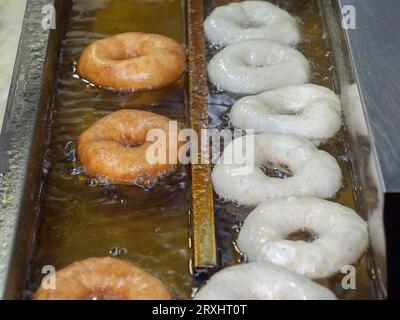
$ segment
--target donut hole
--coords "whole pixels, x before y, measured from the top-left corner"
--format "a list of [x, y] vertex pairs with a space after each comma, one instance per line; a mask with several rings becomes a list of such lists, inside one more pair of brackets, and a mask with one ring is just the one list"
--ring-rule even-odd
[[257, 69], [258, 68], [263, 68], [268, 66], [272, 64], [264, 60], [259, 59], [256, 54], [250, 54], [250, 55], [243, 58], [242, 61], [244, 65], [248, 67]]
[[120, 141], [119, 141], [124, 147], [129, 148], [136, 148], [141, 146], [145, 144], [146, 142], [146, 141], [145, 137], [134, 137], [136, 138], [128, 137], [122, 137]]
[[285, 110], [279, 114], [283, 115], [294, 116], [298, 116], [302, 114], [303, 113], [302, 111], [292, 110]]
[[145, 144], [145, 141], [135, 141], [133, 142], [127, 143], [123, 143], [124, 146], [128, 148], [136, 148], [141, 146]]
[[299, 108], [285, 108], [273, 106], [268, 105], [269, 111], [276, 115], [285, 116], [298, 116], [302, 114], [303, 114], [303, 110], [302, 110]]
[[243, 21], [239, 21], [238, 24], [241, 28], [246, 29], [256, 29], [261, 28], [265, 26], [266, 25], [262, 23], [254, 20], [241, 20]]
[[116, 61], [120, 61], [132, 59], [138, 58], [140, 56], [136, 51], [130, 50], [119, 50], [121, 51], [116, 50], [109, 58]]
[[302, 114], [303, 114], [303, 110], [302, 110], [299, 108], [283, 108], [276, 112], [280, 115], [294, 116], [298, 116]]
[[314, 230], [306, 229], [301, 229], [293, 232], [292, 232], [285, 237], [285, 240], [294, 241], [304, 241], [308, 243], [310, 243], [318, 239], [318, 234], [313, 231]]
[[278, 163], [274, 163], [270, 162], [272, 163], [268, 163], [265, 165], [260, 165], [259, 167], [264, 174], [269, 177], [282, 179], [286, 179], [292, 177], [293, 177], [293, 173], [287, 165]]

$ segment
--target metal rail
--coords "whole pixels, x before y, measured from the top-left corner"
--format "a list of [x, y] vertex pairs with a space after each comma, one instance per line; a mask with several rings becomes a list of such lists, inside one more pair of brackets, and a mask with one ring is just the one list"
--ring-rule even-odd
[[[191, 165], [192, 183], [192, 205], [191, 220], [192, 230], [194, 263], [193, 267], [196, 272], [200, 272], [215, 267], [217, 262], [216, 253], [215, 234], [213, 204], [213, 195], [211, 177], [211, 164], [201, 164], [201, 155], [198, 153], [198, 164]], [[187, 24], [189, 55], [189, 109], [190, 125], [201, 137], [201, 130], [208, 128], [208, 95], [206, 71], [205, 40], [203, 28], [204, 12], [204, 5], [203, 0], [187, 0]]]

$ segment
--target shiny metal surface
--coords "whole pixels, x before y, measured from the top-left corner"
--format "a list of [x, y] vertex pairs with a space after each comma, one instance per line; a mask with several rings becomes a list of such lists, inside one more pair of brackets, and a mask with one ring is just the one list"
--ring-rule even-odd
[[[205, 164], [201, 162], [204, 155], [198, 153], [198, 164], [191, 165], [192, 181], [192, 207], [191, 218], [194, 262], [193, 260], [193, 267], [196, 272], [201, 272], [215, 267], [217, 263], [215, 231], [213, 203], [213, 193], [211, 177], [211, 164]], [[204, 4], [202, 0], [188, 0], [187, 4], [189, 65], [189, 115], [191, 128], [197, 132], [199, 137], [201, 137], [201, 129], [208, 129], [208, 94], [206, 72], [205, 39], [203, 27], [204, 12], [203, 11]]]
[[356, 29], [350, 29], [346, 31], [349, 47], [349, 51], [354, 65], [355, 75], [358, 81], [372, 138], [375, 144], [377, 157], [382, 175], [385, 192], [400, 192], [400, 149], [397, 144], [400, 139], [400, 128], [399, 124], [400, 118], [399, 106], [400, 92], [400, 57], [399, 53], [400, 43], [399, 31], [400, 23], [399, 17], [400, 13], [400, 3], [396, 0], [377, 1], [373, 0], [340, 0], [339, 4], [343, 7], [347, 5], [354, 6], [356, 14]]
[[[40, 0], [28, 0], [27, 7], [7, 107], [3, 126], [0, 138], [0, 237], [1, 248], [0, 253], [0, 298], [12, 299], [19, 298], [23, 289], [27, 270], [29, 263], [29, 253], [32, 248], [36, 222], [38, 213], [38, 196], [40, 191], [43, 160], [44, 151], [47, 145], [47, 129], [50, 122], [47, 111], [52, 102], [52, 76], [55, 72], [56, 55], [58, 48], [57, 33], [42, 29], [41, 22], [43, 18], [42, 7], [56, 1]], [[49, 41], [50, 34], [53, 41]]]
[[378, 193], [378, 207], [370, 218], [370, 230], [372, 246], [376, 254], [377, 269], [387, 281], [387, 289], [389, 298], [400, 298], [400, 251], [398, 250], [400, 221], [399, 211], [400, 191], [400, 128], [399, 124], [400, 120], [400, 57], [399, 53], [400, 43], [399, 31], [400, 23], [400, 3], [396, 0], [386, 0], [382, 1], [370, 0], [338, 0], [339, 6], [344, 9], [351, 5], [356, 13], [356, 24], [355, 29], [346, 30], [346, 34], [350, 56], [354, 67], [354, 73], [357, 80], [372, 143], [370, 158], [376, 158], [376, 166], [382, 177], [380, 184], [381, 188]]
[[[399, 219], [396, 211], [400, 188], [400, 149], [398, 145], [400, 138], [400, 110], [398, 104], [400, 96], [400, 83], [399, 79], [400, 69], [398, 50], [400, 43], [398, 31], [400, 8], [398, 1], [392, 0], [382, 1], [366, 0], [338, 0], [326, 5], [327, 1], [321, 1], [333, 46], [337, 69], [337, 85], [342, 99], [349, 138], [349, 149], [352, 156], [352, 164], [354, 169], [357, 192], [362, 213], [368, 219], [373, 260], [371, 270], [382, 298], [398, 296], [399, 290], [394, 283], [399, 283], [399, 252], [393, 245], [399, 241], [398, 231], [393, 230], [395, 226], [399, 226]], [[355, 12], [355, 28], [344, 29], [341, 24], [341, 19], [349, 14], [349, 9]]]

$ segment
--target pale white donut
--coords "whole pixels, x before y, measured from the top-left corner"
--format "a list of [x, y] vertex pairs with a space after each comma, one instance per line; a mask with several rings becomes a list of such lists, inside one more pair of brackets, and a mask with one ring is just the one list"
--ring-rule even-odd
[[[212, 178], [215, 192], [228, 200], [237, 202], [243, 205], [256, 206], [266, 200], [296, 196], [315, 196], [321, 198], [328, 198], [334, 195], [340, 188], [342, 184], [342, 173], [337, 161], [327, 152], [319, 150], [309, 141], [298, 136], [281, 134], [261, 134], [252, 136], [247, 135], [234, 140], [227, 145], [219, 161], [215, 166], [212, 173]], [[259, 167], [271, 164], [285, 164], [289, 168], [293, 176], [286, 179], [282, 179], [266, 176]], [[252, 139], [254, 139], [254, 164], [237, 164], [237, 159], [241, 159], [246, 153], [247, 145], [251, 145]]]
[[256, 133], [282, 133], [298, 135], [313, 141], [316, 145], [334, 136], [341, 129], [341, 103], [339, 98], [334, 92], [327, 88], [312, 84], [306, 84], [304, 85], [297, 85], [268, 91], [259, 95], [246, 97], [241, 99], [233, 105], [229, 117], [233, 125], [238, 128], [249, 129], [254, 129]]
[[299, 42], [300, 38], [297, 21], [286, 12], [277, 6], [265, 1], [244, 1], [239, 3], [233, 3], [223, 6], [217, 7], [208, 17], [205, 21], [204, 25], [206, 37], [210, 43], [222, 45], [224, 46], [246, 40], [255, 39], [263, 39], [275, 41], [287, 45], [295, 45]]
[[294, 273], [267, 263], [248, 263], [227, 268], [220, 271], [211, 277], [207, 284], [202, 287], [195, 296], [193, 300], [336, 300], [335, 295], [328, 289], [304, 277]]
[[[343, 266], [350, 265], [357, 262], [366, 250], [368, 245], [368, 238], [367, 223], [354, 211], [337, 203], [315, 198], [293, 198], [265, 202], [256, 208], [246, 219], [241, 229], [237, 242], [238, 246], [246, 255], [249, 261], [266, 261], [313, 279], [329, 277], [339, 271]], [[313, 242], [284, 240], [287, 236], [294, 232], [307, 230], [315, 233], [317, 237]]]
[[302, 53], [288, 46], [266, 40], [259, 39], [255, 40], [250, 40], [228, 46], [214, 56], [210, 61], [208, 65], [208, 73], [210, 81], [215, 84], [218, 88], [231, 92], [242, 94], [257, 94], [269, 90], [296, 84], [302, 84], [308, 82], [311, 76], [310, 65]]

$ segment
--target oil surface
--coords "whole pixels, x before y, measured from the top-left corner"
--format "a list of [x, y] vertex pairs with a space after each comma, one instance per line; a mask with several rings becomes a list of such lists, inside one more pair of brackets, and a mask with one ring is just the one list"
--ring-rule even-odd
[[[311, 82], [334, 90], [334, 83], [333, 66], [331, 60], [331, 51], [323, 29], [322, 19], [317, 0], [272, 0], [271, 2], [286, 10], [299, 20], [302, 41], [297, 47], [311, 63], [313, 74]], [[215, 216], [219, 259], [221, 268], [243, 262], [244, 258], [235, 245], [235, 241], [241, 226], [244, 220], [253, 208], [238, 206], [220, 199], [216, 195], [215, 204]], [[342, 188], [332, 200], [356, 210], [356, 206], [350, 168], [349, 158], [346, 152], [344, 140], [345, 135], [344, 128], [334, 137], [318, 148], [328, 152], [336, 158], [342, 170], [344, 178]], [[356, 266], [356, 290], [343, 290], [341, 284], [344, 274], [339, 274], [331, 278], [317, 281], [333, 290], [339, 299], [366, 299], [375, 298], [374, 287], [368, 271], [368, 258], [366, 254]], [[211, 127], [221, 129], [232, 128], [227, 116], [231, 106], [241, 97], [221, 91], [209, 83], [209, 114]], [[218, 6], [241, 1], [223, 0], [205, 0], [205, 12], [206, 16], [210, 14], [212, 10]], [[207, 44], [207, 56], [209, 60], [221, 49]]]
[[66, 18], [68, 22], [66, 35], [63, 41], [58, 66], [58, 77], [52, 127], [52, 137], [45, 164], [46, 176], [41, 202], [41, 223], [39, 231], [37, 249], [34, 255], [27, 291], [28, 298], [39, 285], [43, 276], [41, 272], [43, 265], [52, 265], [58, 270], [74, 262], [90, 257], [112, 256], [127, 260], [160, 278], [176, 298], [182, 299], [189, 298], [192, 288], [192, 277], [190, 273], [189, 232], [190, 185], [185, 168], [181, 168], [174, 174], [164, 179], [154, 189], [146, 190], [137, 186], [100, 185], [97, 180], [85, 175], [75, 152], [75, 144], [79, 134], [104, 115], [120, 109], [138, 109], [154, 112], [185, 123], [185, 86], [184, 79], [165, 88], [153, 91], [124, 94], [104, 90], [82, 81], [76, 73], [75, 67], [80, 54], [87, 45], [98, 39], [123, 32], [136, 31], [164, 34], [184, 44], [184, 20], [182, 2], [178, 0], [143, 1], [139, 0], [76, 0], [72, 7], [71, 16]]

